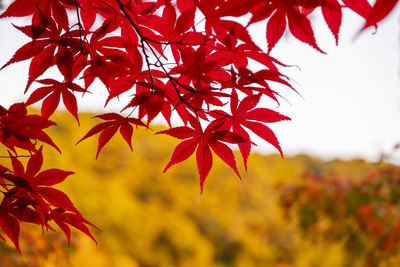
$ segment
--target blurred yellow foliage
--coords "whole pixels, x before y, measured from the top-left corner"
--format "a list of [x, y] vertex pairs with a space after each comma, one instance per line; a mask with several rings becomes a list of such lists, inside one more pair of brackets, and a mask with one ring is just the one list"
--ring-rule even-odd
[[60, 230], [55, 234], [46, 233], [42, 236], [40, 228], [23, 225], [27, 234], [22, 235], [22, 256], [4, 242], [0, 242], [0, 266], [147, 266], [174, 267], [233, 266], [237, 267], [268, 266], [286, 267], [291, 266], [343, 266], [344, 253], [342, 244], [310, 243], [303, 238], [295, 223], [285, 221], [278, 200], [276, 184], [280, 182], [300, 182], [304, 172], [324, 173], [340, 169], [355, 178], [369, 171], [373, 166], [360, 161], [345, 163], [338, 161], [327, 163], [304, 155], [282, 160], [278, 155], [264, 156], [254, 154], [249, 157], [249, 171], [240, 170], [244, 177], [241, 182], [228, 167], [215, 158], [213, 168], [205, 184], [205, 191], [201, 195], [194, 157], [183, 163], [174, 166], [163, 175], [163, 170], [169, 159], [176, 144], [173, 138], [153, 134], [159, 129], [147, 130], [139, 129], [134, 131], [133, 153], [119, 136], [113, 138], [100, 154], [99, 159], [95, 161], [95, 152], [97, 148], [97, 137], [93, 137], [75, 146], [76, 142], [92, 127], [94, 122], [91, 114], [80, 114], [81, 124], [79, 128], [69, 114], [59, 113], [51, 118], [59, 124], [48, 131], [62, 151], [62, 156], [51, 148], [45, 147], [45, 167], [69, 170], [76, 172], [58, 187], [67, 193], [83, 215], [102, 230], [94, 233], [98, 241], [97, 245], [84, 235], [74, 232], [70, 248]]

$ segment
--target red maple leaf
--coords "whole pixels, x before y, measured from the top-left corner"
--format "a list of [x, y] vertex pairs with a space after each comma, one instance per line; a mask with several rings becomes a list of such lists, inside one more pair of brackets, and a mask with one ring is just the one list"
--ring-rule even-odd
[[119, 129], [121, 135], [128, 144], [132, 151], [132, 140], [133, 129], [132, 125], [141, 126], [147, 127], [143, 122], [138, 119], [134, 118], [124, 117], [118, 114], [114, 113], [107, 113], [102, 115], [94, 116], [106, 121], [98, 124], [88, 131], [89, 132], [76, 143], [77, 144], [91, 136], [101, 132], [98, 141], [98, 147], [96, 157], [97, 158], [101, 150], [117, 131]]
[[213, 150], [217, 156], [221, 158], [227, 165], [231, 167], [238, 176], [240, 178], [233, 152], [225, 143], [236, 144], [247, 142], [247, 139], [235, 133], [225, 130], [220, 129], [223, 123], [216, 121], [208, 125], [204, 131], [201, 126], [199, 120], [189, 114], [189, 122], [191, 127], [186, 126], [170, 128], [170, 129], [158, 132], [157, 134], [166, 134], [179, 139], [186, 139], [176, 147], [169, 162], [165, 168], [164, 172], [175, 164], [185, 160], [193, 154], [197, 147], [196, 158], [200, 179], [200, 187], [202, 193], [204, 183], [212, 167], [212, 155], [211, 150]]
[[61, 153], [59, 149], [44, 131], [42, 130], [56, 124], [54, 122], [50, 121], [43, 117], [38, 115], [28, 115], [25, 103], [18, 103], [13, 105], [7, 110], [2, 107], [3, 111], [0, 115], [0, 142], [15, 152], [15, 146], [33, 152], [37, 150], [34, 144], [35, 140], [39, 140], [52, 146]]
[[79, 124], [78, 110], [77, 103], [76, 99], [73, 92], [79, 92], [84, 93], [87, 91], [77, 84], [70, 82], [65, 82], [61, 83], [56, 80], [52, 79], [46, 79], [42, 80], [38, 80], [38, 82], [47, 86], [42, 87], [38, 88], [31, 94], [26, 103], [26, 105], [30, 105], [44, 99], [41, 109], [42, 116], [45, 118], [48, 118], [54, 113], [58, 106], [61, 98], [63, 99], [63, 102], [68, 111], [73, 115]]
[[232, 98], [230, 103], [231, 111], [231, 115], [223, 111], [218, 110], [209, 112], [209, 115], [224, 123], [223, 128], [228, 130], [232, 129], [233, 132], [247, 139], [247, 141], [239, 143], [238, 145], [244, 161], [245, 168], [247, 169], [247, 159], [250, 153], [252, 144], [251, 139], [246, 128], [272, 145], [279, 151], [283, 158], [283, 154], [279, 142], [272, 130], [263, 123], [272, 123], [284, 120], [290, 120], [290, 118], [270, 109], [264, 108], [256, 108], [256, 107], [260, 100], [261, 95], [249, 95], [239, 102], [236, 90], [232, 89]]

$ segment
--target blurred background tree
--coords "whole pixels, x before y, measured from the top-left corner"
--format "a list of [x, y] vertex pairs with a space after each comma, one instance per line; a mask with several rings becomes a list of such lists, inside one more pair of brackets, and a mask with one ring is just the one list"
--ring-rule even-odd
[[287, 184], [281, 188], [280, 201], [285, 210], [286, 219], [297, 219], [299, 228], [305, 237], [316, 243], [324, 241], [344, 244], [348, 266], [360, 265], [365, 266], [381, 266], [385, 263], [389, 266], [397, 266], [400, 262], [400, 245], [398, 241], [400, 237], [400, 167], [389, 165], [384, 165], [372, 171], [367, 175], [356, 180], [348, 179], [344, 173], [338, 173], [326, 175], [315, 175], [308, 173], [301, 184]]

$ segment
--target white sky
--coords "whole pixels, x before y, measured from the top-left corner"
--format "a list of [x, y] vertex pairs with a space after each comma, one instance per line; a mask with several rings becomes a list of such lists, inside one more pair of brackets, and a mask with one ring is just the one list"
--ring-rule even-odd
[[[283, 101], [277, 110], [292, 118], [292, 122], [285, 122], [271, 125], [281, 143], [285, 155], [293, 155], [299, 153], [309, 153], [328, 159], [339, 157], [347, 159], [357, 157], [375, 161], [383, 153], [390, 153], [394, 145], [400, 142], [400, 13], [399, 5], [389, 18], [381, 23], [377, 33], [371, 35], [372, 29], [365, 32], [355, 40], [355, 36], [363, 23], [359, 18], [351, 14], [345, 14], [340, 36], [339, 46], [335, 46], [334, 40], [325, 24], [317, 18], [314, 29], [320, 48], [329, 54], [324, 55], [290, 37], [280, 41], [272, 52], [273, 56], [287, 64], [300, 66], [301, 70], [294, 67], [281, 70], [295, 81], [294, 85], [302, 97], [289, 90], [285, 89], [279, 91], [290, 103]], [[22, 94], [27, 80], [29, 61], [10, 66], [0, 72], [0, 105], [7, 106], [17, 101], [23, 101], [28, 98]], [[0, 65], [4, 64], [23, 43], [29, 40], [10, 26], [10, 22], [20, 25], [25, 24], [23, 20], [1, 20], [0, 25]], [[90, 96], [79, 104], [79, 111], [103, 111], [105, 89], [99, 88], [99, 96]], [[262, 44], [265, 40], [265, 24], [259, 24], [253, 28], [256, 32], [255, 40]], [[258, 142], [260, 151], [267, 153], [277, 152], [266, 142]], [[116, 101], [111, 106], [120, 107]]]

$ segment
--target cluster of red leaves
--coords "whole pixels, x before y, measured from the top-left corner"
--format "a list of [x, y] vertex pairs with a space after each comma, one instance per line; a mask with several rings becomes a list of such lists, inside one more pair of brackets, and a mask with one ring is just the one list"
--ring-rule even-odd
[[[0, 142], [8, 148], [12, 170], [0, 164], [0, 185], [3, 196], [0, 206], [0, 228], [12, 241], [20, 252], [19, 242], [20, 222], [26, 222], [36, 224], [49, 229], [54, 230], [49, 222], [54, 221], [66, 235], [69, 242], [70, 238], [70, 226], [77, 228], [95, 240], [86, 225], [95, 226], [85, 219], [75, 207], [67, 195], [61, 191], [52, 187], [66, 179], [73, 172], [56, 169], [41, 170], [43, 163], [42, 147], [36, 148], [37, 141], [44, 142], [59, 150], [43, 129], [56, 124], [41, 116], [27, 114], [26, 107], [22, 102], [11, 106], [8, 110], [0, 106]], [[17, 154], [16, 147], [30, 153], [26, 166], [19, 160], [22, 156]], [[0, 233], [0, 239], [5, 239]]]
[[352, 181], [337, 175], [320, 177], [310, 176], [305, 177], [304, 183], [296, 185], [290, 184], [282, 186], [280, 199], [289, 219], [298, 218], [299, 225], [306, 236], [318, 242], [318, 237], [331, 241], [343, 241], [346, 247], [347, 256], [353, 260], [362, 258], [367, 259], [366, 266], [376, 266], [400, 252], [400, 246], [398, 242], [400, 238], [400, 168], [389, 166], [372, 172], [360, 181]]
[[[184, 140], [176, 148], [165, 170], [196, 152], [196, 156], [201, 188], [212, 166], [212, 151], [234, 170], [240, 178], [235, 157], [229, 144], [238, 146], [247, 170], [247, 159], [254, 144], [251, 140], [251, 131], [273, 146], [282, 154], [278, 140], [267, 124], [290, 119], [266, 107], [260, 107], [268, 98], [278, 103], [280, 95], [270, 87], [277, 83], [292, 88], [289, 78], [282, 74], [278, 68], [284, 65], [269, 54], [287, 28], [294, 37], [323, 53], [315, 39], [309, 14], [320, 11], [337, 41], [342, 18], [342, 9], [348, 8], [367, 20], [364, 28], [376, 24], [392, 10], [397, 1], [378, 1], [373, 9], [366, 0], [249, 0], [244, 2], [240, 0], [66, 0], [14, 0], [0, 17], [31, 17], [31, 23], [24, 26], [13, 26], [32, 40], [16, 51], [12, 57], [3, 67], [25, 60], [31, 60], [25, 93], [29, 91], [35, 81], [43, 85], [34, 89], [26, 103], [28, 105], [41, 101], [41, 116], [26, 116], [25, 120], [35, 124], [26, 126], [24, 120], [2, 122], [2, 143], [12, 151], [17, 147], [25, 149], [35, 154], [39, 153], [32, 140], [38, 140], [56, 147], [42, 129], [52, 125], [48, 119], [59, 105], [61, 99], [69, 112], [79, 121], [76, 94], [85, 94], [94, 89], [92, 83], [97, 79], [106, 87], [109, 96], [104, 100], [105, 105], [117, 97], [129, 98], [129, 104], [120, 109], [130, 111], [127, 117], [113, 112], [97, 116], [104, 121], [93, 128], [78, 142], [99, 133], [97, 156], [106, 143], [119, 131], [131, 148], [133, 125], [147, 127], [156, 116], [163, 117], [171, 129], [159, 132]], [[249, 26], [260, 21], [266, 22], [267, 53], [253, 42]], [[45, 78], [39, 79], [52, 66], [61, 74], [62, 79]], [[171, 127], [172, 114], [181, 120], [181, 126]], [[249, 15], [248, 25], [238, 23], [235, 18]], [[3, 118], [17, 116], [13, 112], [1, 111]], [[255, 71], [249, 62], [256, 62], [260, 69]]]

